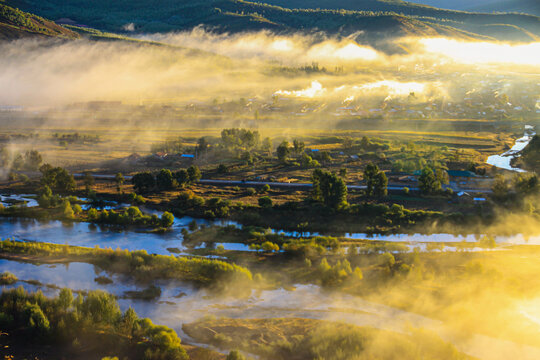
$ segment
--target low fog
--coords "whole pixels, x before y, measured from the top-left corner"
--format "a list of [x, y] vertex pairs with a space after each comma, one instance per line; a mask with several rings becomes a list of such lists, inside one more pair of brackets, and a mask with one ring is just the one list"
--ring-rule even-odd
[[[467, 43], [444, 39], [402, 39], [392, 45], [401, 47], [400, 53], [389, 54], [348, 39], [322, 38], [318, 36], [280, 36], [265, 32], [235, 35], [217, 35], [198, 29], [191, 32], [140, 37], [167, 45], [157, 45], [145, 42], [114, 42], [21, 40], [0, 45], [0, 83], [5, 84], [0, 91], [0, 104], [4, 106], [21, 106], [37, 108], [47, 108], [88, 101], [120, 101], [133, 104], [187, 104], [198, 101], [250, 99], [257, 98], [268, 100], [274, 95], [323, 99], [325, 101], [343, 101], [361, 97], [367, 99], [372, 96], [408, 96], [412, 91], [421, 100], [451, 96], [448, 91], [459, 84], [449, 75], [456, 72], [500, 73], [520, 71], [533, 72], [538, 69], [537, 60], [540, 55], [540, 43], [521, 45], [490, 43]], [[318, 65], [318, 71], [299, 71], [302, 67]]]

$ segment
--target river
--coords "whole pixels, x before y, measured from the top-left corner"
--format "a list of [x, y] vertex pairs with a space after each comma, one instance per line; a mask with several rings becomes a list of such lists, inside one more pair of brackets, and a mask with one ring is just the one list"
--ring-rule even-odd
[[[249, 297], [243, 298], [213, 296], [204, 290], [196, 290], [188, 284], [180, 282], [167, 282], [159, 281], [155, 283], [163, 290], [158, 301], [149, 301], [121, 298], [119, 302], [122, 309], [132, 306], [140, 316], [149, 317], [156, 323], [166, 325], [176, 330], [185, 341], [191, 340], [182, 330], [182, 324], [192, 322], [207, 314], [218, 317], [245, 318], [266, 318], [295, 317], [336, 321], [405, 333], [412, 327], [423, 328], [436, 332], [445, 340], [453, 342], [457, 348], [473, 356], [484, 359], [497, 360], [512, 358], [527, 360], [540, 359], [540, 349], [482, 335], [474, 335], [466, 338], [453, 335], [447, 330], [442, 322], [384, 305], [367, 301], [357, 297], [337, 292], [327, 292], [314, 285], [298, 285], [294, 291], [282, 289], [255, 291]], [[32, 284], [21, 281], [5, 288], [22, 286], [29, 290], [41, 289], [45, 295], [56, 295], [58, 290], [44, 284], [53, 284], [59, 287], [68, 287], [78, 290], [90, 290], [101, 289], [122, 297], [126, 291], [140, 290], [145, 287], [134, 283], [128, 277], [108, 274], [94, 266], [82, 263], [72, 263], [68, 265], [50, 264], [37, 265], [7, 260], [0, 260], [0, 272], [9, 271], [13, 273], [21, 280], [39, 280], [43, 285]], [[113, 280], [113, 284], [101, 285], [93, 280], [98, 276], [107, 276]], [[516, 311], [516, 316], [529, 316]]]
[[515, 157], [519, 156], [519, 152], [523, 150], [529, 143], [536, 134], [534, 127], [526, 124], [523, 137], [517, 139], [511, 149], [507, 151], [500, 155], [493, 155], [488, 157], [486, 163], [493, 166], [504, 169], [519, 172], [525, 172], [527, 171], [519, 168], [515, 168], [511, 166], [511, 162]]

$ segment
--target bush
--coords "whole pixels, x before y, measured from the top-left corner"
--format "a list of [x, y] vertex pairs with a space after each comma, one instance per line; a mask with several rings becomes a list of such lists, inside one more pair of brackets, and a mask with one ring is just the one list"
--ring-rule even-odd
[[9, 272], [5, 272], [1, 274], [0, 275], [0, 285], [11, 285], [17, 282], [18, 280], [18, 278], [13, 274]]
[[166, 228], [168, 228], [172, 226], [174, 222], [174, 215], [169, 212], [164, 212], [161, 217], [161, 225]]
[[273, 204], [271, 197], [265, 196], [258, 199], [258, 203], [261, 208], [271, 208]]

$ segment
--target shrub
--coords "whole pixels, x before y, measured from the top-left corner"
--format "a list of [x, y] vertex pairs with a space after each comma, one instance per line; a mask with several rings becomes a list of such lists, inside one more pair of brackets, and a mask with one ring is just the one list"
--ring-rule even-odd
[[271, 208], [273, 204], [271, 197], [265, 196], [260, 198], [259, 197], [258, 202], [259, 206], [263, 208]]

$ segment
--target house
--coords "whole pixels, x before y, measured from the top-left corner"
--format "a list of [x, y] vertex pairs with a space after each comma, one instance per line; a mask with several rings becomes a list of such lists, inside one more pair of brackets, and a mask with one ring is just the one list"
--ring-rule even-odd
[[158, 159], [161, 159], [162, 160], [166, 158], [168, 154], [165, 152], [156, 152], [153, 156]]
[[475, 172], [464, 170], [448, 170], [447, 172], [450, 179], [454, 181], [462, 182], [463, 181], [467, 182], [471, 180], [471, 178], [475, 178], [479, 176], [474, 173]]

